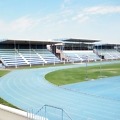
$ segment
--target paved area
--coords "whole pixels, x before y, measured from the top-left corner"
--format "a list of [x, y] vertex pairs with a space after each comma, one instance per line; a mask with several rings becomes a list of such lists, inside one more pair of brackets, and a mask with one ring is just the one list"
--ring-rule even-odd
[[20, 116], [16, 114], [10, 113], [12, 112], [5, 111], [1, 109], [0, 110], [0, 120], [29, 120], [27, 118]]

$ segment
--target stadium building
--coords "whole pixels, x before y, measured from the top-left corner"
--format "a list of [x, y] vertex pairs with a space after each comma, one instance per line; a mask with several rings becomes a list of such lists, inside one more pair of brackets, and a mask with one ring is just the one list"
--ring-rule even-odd
[[104, 44], [100, 42], [102, 41], [98, 40], [82, 39], [76, 39], [71, 38], [67, 39], [63, 39], [61, 40], [63, 43], [61, 47], [61, 45], [57, 45], [57, 47], [55, 47], [61, 51], [60, 53], [60, 57], [61, 59], [66, 61], [69, 62], [77, 62], [92, 61], [109, 60], [115, 60], [120, 59], [120, 55], [119, 51], [120, 46], [119, 44], [115, 45], [117, 44]]
[[107, 60], [120, 59], [120, 53], [118, 52], [120, 48], [120, 45], [110, 44], [95, 44], [100, 42], [100, 40], [79, 39], [77, 39], [69, 38], [69, 39], [49, 40], [21, 40], [5, 39], [0, 41], [0, 63], [1, 67], [11, 67], [26, 66], [36, 65], [53, 64], [64, 62], [72, 62], [72, 63], [76, 62], [93, 61], [97, 61], [102, 59]]

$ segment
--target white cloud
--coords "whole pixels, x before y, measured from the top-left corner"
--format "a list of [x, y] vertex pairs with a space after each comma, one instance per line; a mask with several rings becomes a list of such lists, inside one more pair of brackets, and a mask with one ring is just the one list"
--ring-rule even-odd
[[78, 14], [78, 15], [73, 17], [72, 20], [74, 21], [78, 21], [76, 22], [82, 23], [88, 21], [89, 17], [84, 15], [85, 14]]
[[69, 20], [71, 20], [72, 15], [73, 17], [73, 11], [71, 9], [67, 9], [65, 10], [61, 10], [60, 12], [56, 13], [49, 14], [46, 16], [40, 18], [39, 20], [39, 24], [40, 24], [45, 27], [48, 26], [53, 26], [53, 25], [65, 23]]
[[95, 6], [93, 7], [92, 7], [84, 9], [84, 12], [87, 14], [100, 14], [104, 15], [105, 14], [116, 13], [120, 13], [120, 6]]
[[17, 30], [24, 31], [28, 29], [29, 29], [34, 26], [35, 22], [34, 24], [35, 21], [27, 17], [23, 17], [21, 18], [20, 18], [12, 22], [10, 25], [12, 29], [13, 30]]
[[78, 22], [83, 23], [89, 20], [89, 17], [87, 16], [85, 16], [83, 17], [79, 19], [78, 18]]
[[59, 15], [64, 16], [62, 17], [66, 17], [69, 16], [73, 14], [73, 10], [69, 9], [68, 9], [61, 11]]
[[5, 21], [1, 20], [0, 23], [0, 32], [4, 32], [2, 33], [7, 32], [12, 32], [14, 31], [17, 32], [15, 31], [19, 32], [23, 32], [33, 28], [33, 27], [37, 25], [35, 24], [38, 24], [38, 21], [33, 19], [29, 17], [25, 17], [27, 16], [23, 17], [22, 17], [14, 20], [10, 22]]
[[3, 20], [0, 20], [0, 28], [2, 28], [3, 29], [5, 24]]
[[77, 13], [75, 13], [77, 14], [73, 16], [72, 19], [73, 20], [78, 21], [79, 23], [83, 22], [81, 23], [86, 22], [89, 20], [90, 20], [91, 17], [97, 15], [103, 15], [112, 14], [116, 14], [116, 13], [120, 14], [120, 6], [95, 6], [91, 7], [85, 8], [79, 11], [81, 12]]
[[62, 24], [68, 22], [68, 19], [65, 19], [58, 21], [58, 24]]
[[[9, 21], [0, 20], [0, 33], [1, 35], [5, 35], [9, 37], [10, 35], [13, 36], [23, 36], [23, 39], [26, 35], [28, 37], [33, 36], [33, 38], [38, 36], [39, 37], [44, 35], [46, 38], [46, 34], [48, 34], [48, 36], [52, 36], [52, 34], [55, 35], [55, 33], [54, 31], [58, 31], [60, 30], [61, 34], [63, 34], [64, 30], [68, 28], [76, 25], [77, 28], [80, 24], [86, 23], [85, 24], [92, 20], [91, 18], [93, 17], [93, 20], [95, 15], [104, 15], [117, 13], [120, 14], [120, 6], [94, 6], [92, 7], [84, 8], [82, 9], [80, 8], [76, 10], [77, 9], [73, 9], [67, 8], [68, 9], [63, 9], [57, 13], [55, 12], [51, 14], [49, 14], [45, 16], [39, 16], [41, 17], [36, 16], [36, 18], [31, 16], [24, 16], [8, 22]], [[64, 3], [68, 3], [72, 0], [65, 0]], [[68, 31], [69, 33], [69, 30], [65, 30]], [[62, 30], [63, 28], [63, 32]], [[57, 36], [57, 32], [56, 33]]]
[[[79, 10], [79, 12], [75, 10], [70, 9], [66, 9], [62, 10], [58, 13], [48, 14], [48, 15], [44, 17], [40, 17], [36, 19], [31, 17], [32, 16], [23, 16], [14, 20], [10, 22], [5, 21], [1, 20], [0, 21], [0, 31], [1, 33], [14, 31], [17, 32], [22, 32], [32, 30], [30, 29], [37, 27], [35, 26], [40, 26], [40, 25], [44, 27], [45, 26], [51, 26], [57, 24], [61, 24], [65, 23], [69, 21], [75, 21], [81, 23], [89, 21], [92, 16], [97, 15], [102, 15], [116, 13], [120, 13], [120, 6], [92, 6], [94, 7], [90, 7]], [[71, 0], [64, 0], [64, 3], [67, 4], [71, 2]]]

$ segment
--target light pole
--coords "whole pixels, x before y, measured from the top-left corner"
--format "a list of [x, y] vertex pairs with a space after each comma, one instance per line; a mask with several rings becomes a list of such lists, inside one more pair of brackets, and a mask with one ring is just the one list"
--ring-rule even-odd
[[88, 63], [87, 65], [88, 60], [87, 55], [85, 59], [87, 60], [85, 60], [86, 62], [86, 74], [85, 79], [88, 80]]
[[102, 50], [102, 43], [101, 45], [101, 51], [100, 56], [101, 54], [100, 65], [100, 77], [102, 77], [102, 71], [101, 73], [102, 67], [102, 61], [103, 57]]
[[14, 39], [14, 46], [15, 56], [14, 60], [15, 58], [14, 63], [15, 61], [15, 68], [17, 68], [17, 63], [16, 50], [16, 44]]
[[30, 59], [29, 57], [30, 66], [31, 68], [31, 48], [30, 39], [29, 41], [29, 55]]

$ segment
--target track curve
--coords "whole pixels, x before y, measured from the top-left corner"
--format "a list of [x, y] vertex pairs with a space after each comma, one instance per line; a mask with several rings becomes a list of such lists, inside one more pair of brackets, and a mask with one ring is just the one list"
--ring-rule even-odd
[[10, 73], [0, 79], [0, 97], [11, 103], [24, 110], [26, 110], [29, 108], [37, 108], [42, 106], [46, 104], [59, 107], [64, 109], [71, 117], [74, 120], [116, 120], [120, 119], [120, 102], [118, 101], [113, 100], [109, 99], [104, 99], [100, 97], [95, 97], [95, 96], [76, 92], [68, 90], [62, 88], [51, 84], [45, 80], [44, 76], [48, 73], [56, 70], [70, 68], [83, 66], [81, 65], [71, 65], [69, 66], [53, 67], [37, 69], [17, 70]]

